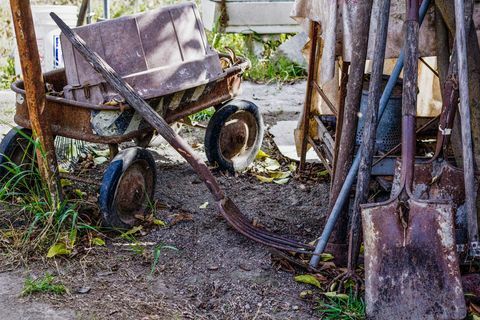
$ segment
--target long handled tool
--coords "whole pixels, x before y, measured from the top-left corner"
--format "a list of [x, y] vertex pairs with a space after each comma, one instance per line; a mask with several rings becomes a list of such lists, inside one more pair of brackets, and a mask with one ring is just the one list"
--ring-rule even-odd
[[[456, 221], [456, 235], [457, 245], [466, 243], [466, 223], [464, 206], [465, 200], [464, 177], [464, 171], [452, 165], [446, 158], [446, 150], [448, 146], [458, 103], [459, 94], [458, 90], [457, 59], [457, 50], [454, 48], [451, 61], [443, 88], [442, 93], [443, 106], [438, 128], [436, 149], [433, 157], [428, 162], [415, 164], [415, 175], [412, 188], [412, 191], [416, 198], [427, 200], [449, 200], [454, 205]], [[392, 186], [392, 194], [396, 194], [400, 187], [400, 169], [401, 165], [397, 161], [396, 168], [395, 179]], [[463, 244], [461, 247], [463, 252]]]
[[411, 190], [414, 172], [415, 135], [418, 65], [418, 0], [407, 0], [407, 10], [405, 48], [406, 53], [403, 86], [402, 117], [402, 161], [400, 190], [387, 202], [362, 206], [362, 213], [365, 249], [365, 275], [367, 315], [370, 319], [463, 319], [466, 315], [466, 311], [455, 247], [453, 224], [453, 207], [446, 201], [425, 201], [414, 198]]
[[118, 75], [99, 55], [86, 46], [85, 42], [55, 14], [50, 14], [66, 37], [78, 51], [92, 66], [92, 67], [104, 77], [107, 83], [117, 90], [128, 103], [132, 107], [188, 162], [206, 185], [212, 194], [220, 212], [230, 225], [245, 236], [258, 242], [271, 247], [283, 250], [304, 253], [311, 253], [312, 247], [277, 235], [262, 229], [255, 228], [229, 197], [227, 197], [206, 165], [185, 140], [184, 140], [172, 129], [162, 117], [158, 114], [139, 96], [137, 92]]
[[476, 204], [476, 191], [474, 173], [474, 162], [473, 158], [470, 113], [469, 98], [468, 75], [465, 28], [465, 9], [463, 0], [455, 0], [456, 41], [456, 48], [458, 52], [457, 56], [458, 60], [458, 68], [460, 100], [461, 131], [462, 141], [463, 164], [465, 184], [465, 203], [468, 226], [468, 233], [470, 249], [470, 255], [474, 257], [480, 257], [480, 245], [478, 237], [478, 230]]
[[[350, 191], [357, 175], [360, 164], [360, 152], [357, 153], [347, 175], [333, 207], [331, 211], [323, 231], [316, 245], [314, 253], [310, 261], [310, 267], [316, 268], [320, 260], [320, 256], [324, 251], [330, 236], [344, 207], [346, 201], [350, 195]], [[403, 67], [404, 61], [404, 51], [402, 51], [399, 56], [380, 100], [379, 113], [379, 119], [381, 118], [386, 108], [389, 99], [397, 82]], [[421, 23], [425, 17], [430, 4], [432, 0], [424, 0], [419, 10], [419, 19]]]
[[356, 269], [361, 240], [360, 205], [366, 202], [368, 197], [371, 169], [373, 160], [376, 132], [376, 127], [378, 115], [378, 107], [380, 99], [383, 80], [383, 74], [384, 62], [387, 39], [388, 27], [390, 8], [390, 0], [385, 0], [378, 3], [379, 8], [378, 10], [377, 31], [376, 35], [372, 70], [369, 88], [368, 102], [367, 111], [365, 115], [365, 124], [362, 138], [362, 142], [360, 166], [357, 179], [355, 198], [351, 218], [349, 237], [349, 243], [347, 272], [340, 276], [339, 292], [342, 286], [345, 281], [350, 279], [354, 280], [356, 284], [355, 289], [356, 294], [361, 283], [361, 279], [356, 274]]

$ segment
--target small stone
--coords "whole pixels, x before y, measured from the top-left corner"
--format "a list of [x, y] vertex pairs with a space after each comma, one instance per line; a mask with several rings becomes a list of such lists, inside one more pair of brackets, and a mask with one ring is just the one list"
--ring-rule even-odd
[[296, 305], [295, 305], [291, 308], [295, 311], [299, 310], [299, 307]]

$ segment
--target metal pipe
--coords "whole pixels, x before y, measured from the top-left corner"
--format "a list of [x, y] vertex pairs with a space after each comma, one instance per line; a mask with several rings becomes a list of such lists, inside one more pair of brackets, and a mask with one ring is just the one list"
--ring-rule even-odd
[[459, 111], [461, 118], [461, 126], [463, 165], [465, 185], [465, 204], [467, 216], [468, 238], [470, 246], [469, 254], [473, 257], [480, 257], [480, 252], [478, 234], [478, 229], [476, 203], [476, 194], [473, 149], [470, 112], [469, 97], [467, 54], [465, 20], [465, 13], [464, 0], [455, 0], [455, 9], [456, 35], [455, 39], [457, 52], [459, 86], [460, 106]]
[[110, 0], [105, 0], [103, 1], [104, 7], [104, 19], [106, 20], [110, 19]]
[[[361, 152], [359, 150], [356, 154], [354, 160], [330, 214], [321, 236], [318, 240], [314, 253], [310, 261], [310, 266], [316, 268], [320, 260], [320, 254], [324, 251], [330, 236], [334, 228], [338, 218], [342, 211], [343, 207], [349, 196], [351, 188], [354, 182], [359, 169]], [[404, 52], [403, 49], [399, 56], [380, 100], [379, 111], [379, 119], [377, 123], [377, 127], [381, 119], [394, 88], [397, 82], [403, 67], [404, 61]], [[424, 0], [419, 11], [419, 18], [420, 24], [424, 19], [427, 11], [430, 4], [431, 0]]]

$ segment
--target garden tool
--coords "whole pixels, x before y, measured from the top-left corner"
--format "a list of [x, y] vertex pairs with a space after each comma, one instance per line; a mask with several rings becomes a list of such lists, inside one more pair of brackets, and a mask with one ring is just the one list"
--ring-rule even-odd
[[[359, 169], [361, 152], [357, 152], [353, 162], [342, 186], [340, 192], [330, 213], [328, 219], [315, 247], [314, 253], [308, 265], [312, 268], [316, 268], [320, 260], [320, 256], [324, 251], [331, 234], [336, 224], [346, 202], [350, 195], [350, 191], [355, 180]], [[399, 56], [380, 100], [379, 111], [379, 118], [382, 118], [388, 102], [402, 70], [404, 62], [404, 51], [402, 50]], [[423, 1], [419, 10], [419, 19], [422, 23], [432, 0], [423, 0]]]
[[[443, 91], [443, 106], [438, 128], [436, 149], [433, 157], [428, 161], [421, 163], [415, 163], [414, 168], [415, 175], [412, 188], [412, 192], [417, 198], [425, 200], [449, 200], [454, 206], [457, 230], [457, 243], [465, 243], [465, 211], [463, 205], [465, 201], [465, 190], [461, 187], [464, 182], [464, 172], [447, 161], [446, 156], [446, 151], [453, 126], [458, 100], [457, 65], [457, 52], [455, 48], [452, 54], [452, 58], [444, 86]], [[396, 167], [395, 178], [392, 185], [392, 194], [398, 193], [400, 186], [400, 176], [401, 164], [397, 160]]]
[[365, 254], [365, 295], [367, 318], [372, 319], [463, 319], [466, 315], [466, 311], [455, 244], [453, 225], [453, 207], [448, 201], [436, 200], [420, 200], [413, 195], [412, 188], [414, 169], [415, 137], [418, 65], [418, 0], [408, 0], [405, 27], [405, 63], [403, 85], [402, 112], [402, 158], [400, 176], [400, 187], [389, 201], [362, 206], [362, 214]]
[[[350, 195], [350, 191], [355, 180], [360, 166], [360, 156], [361, 152], [357, 152], [354, 159], [347, 176], [344, 182], [329, 216], [321, 235], [316, 244], [314, 254], [310, 260], [309, 266], [315, 269], [320, 261], [320, 256], [326, 248], [328, 240], [330, 237], [345, 204]], [[380, 103], [378, 115], [381, 118], [387, 106], [388, 101], [396, 85], [402, 71], [404, 60], [404, 51], [402, 50], [393, 69], [380, 99]], [[427, 13], [431, 0], [424, 0], [419, 10], [420, 22], [423, 22]]]
[[333, 281], [340, 280], [338, 290], [341, 291], [344, 282], [348, 280], [354, 280], [355, 284], [355, 296], [363, 280], [356, 273], [357, 262], [360, 249], [361, 237], [360, 204], [365, 203], [368, 197], [370, 178], [376, 139], [376, 126], [378, 115], [378, 108], [380, 100], [383, 81], [383, 71], [387, 38], [390, 7], [390, 0], [378, 1], [378, 13], [377, 28], [371, 77], [369, 88], [368, 102], [366, 114], [363, 115], [365, 118], [364, 128], [362, 136], [362, 142], [360, 166], [357, 179], [355, 198], [351, 218], [349, 237], [348, 262], [346, 273], [338, 277]]
[[469, 255], [473, 257], [480, 257], [480, 245], [478, 237], [478, 230], [476, 204], [476, 197], [475, 176], [471, 127], [469, 99], [468, 74], [465, 23], [465, 15], [464, 0], [455, 0], [456, 41], [458, 67], [460, 103], [459, 111], [461, 120], [461, 128], [463, 165], [465, 184], [465, 205], [468, 227]]

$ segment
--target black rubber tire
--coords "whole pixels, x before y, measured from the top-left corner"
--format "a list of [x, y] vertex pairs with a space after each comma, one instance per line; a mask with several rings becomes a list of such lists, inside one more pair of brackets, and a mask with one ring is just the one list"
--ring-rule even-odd
[[2, 179], [8, 172], [6, 165], [11, 162], [15, 163], [17, 165], [31, 165], [35, 160], [34, 148], [30, 139], [32, 136], [32, 130], [17, 126], [10, 130], [0, 143], [0, 179]]
[[[148, 150], [138, 147], [134, 147], [120, 151], [110, 164], [104, 174], [98, 200], [104, 226], [121, 229], [128, 229], [135, 225], [139, 222], [135, 215], [146, 211], [149, 201], [153, 202], [154, 193], [156, 182], [156, 168], [154, 158]], [[134, 168], [140, 167], [143, 171], [136, 174], [142, 176], [145, 188], [141, 193], [137, 192], [139, 185], [132, 183], [128, 180], [129, 172]], [[137, 197], [132, 201], [127, 203], [133, 208], [127, 208], [127, 210], [119, 210], [119, 203], [121, 203], [121, 199], [117, 199], [118, 192], [125, 192], [126, 188], [131, 197]]]
[[[208, 161], [213, 165], [217, 164], [220, 169], [232, 172], [241, 171], [250, 165], [254, 160], [262, 144], [264, 132], [264, 126], [263, 119], [258, 107], [254, 103], [244, 100], [233, 100], [226, 103], [214, 113], [207, 126], [205, 137], [205, 150]], [[249, 126], [244, 122], [248, 131], [246, 137], [239, 136], [237, 140], [243, 138], [248, 140], [243, 142], [243, 146], [239, 152], [235, 154], [236, 150], [232, 151], [235, 155], [226, 155], [222, 148], [222, 132], [231, 119], [240, 116], [246, 117], [251, 122]], [[253, 131], [253, 136], [250, 137], [251, 131]]]

